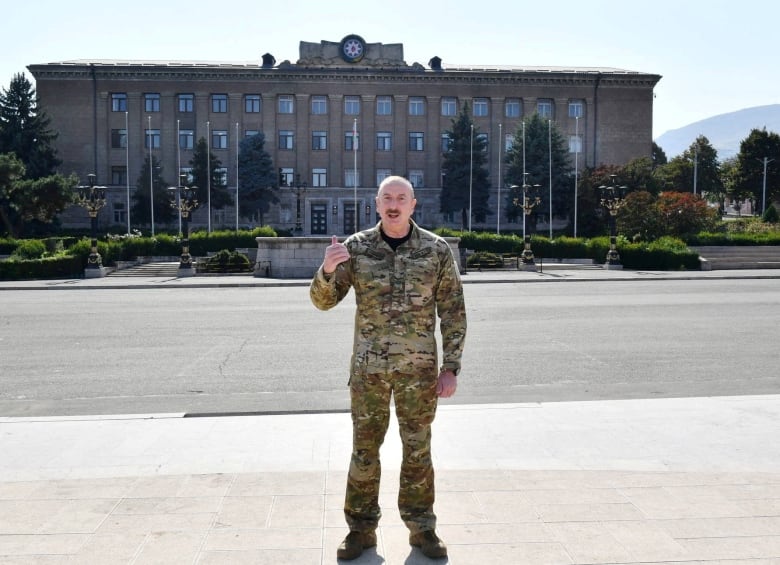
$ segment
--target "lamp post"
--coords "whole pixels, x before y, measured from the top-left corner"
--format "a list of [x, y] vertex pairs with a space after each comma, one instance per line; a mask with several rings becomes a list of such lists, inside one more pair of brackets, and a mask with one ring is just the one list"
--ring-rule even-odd
[[102, 260], [97, 248], [97, 218], [99, 210], [104, 206], [106, 202], [105, 193], [106, 187], [102, 186], [96, 186], [96, 174], [88, 174], [88, 185], [81, 185], [77, 187], [77, 193], [76, 200], [77, 204], [85, 208], [87, 211], [91, 221], [91, 248], [84, 275], [88, 278], [102, 277], [104, 274], [102, 267]]
[[192, 258], [189, 249], [189, 219], [191, 212], [197, 208], [199, 204], [196, 197], [197, 191], [197, 186], [186, 186], [187, 173], [181, 173], [179, 179], [179, 185], [177, 186], [168, 188], [171, 194], [170, 204], [174, 209], [178, 209], [182, 220], [182, 251], [180, 259], [179, 272], [179, 276], [190, 276], [194, 275]]
[[627, 186], [618, 186], [616, 183], [616, 175], [610, 175], [611, 183], [609, 186], [602, 185], [598, 187], [600, 194], [600, 204], [607, 210], [608, 214], [610, 233], [610, 247], [607, 253], [604, 269], [622, 269], [619, 254], [616, 247], [616, 216], [619, 209], [624, 202], [624, 192]]
[[299, 172], [296, 176], [295, 185], [290, 189], [294, 189], [296, 196], [296, 219], [295, 232], [300, 235], [303, 231], [301, 213], [301, 195], [306, 193], [306, 190], [308, 186], [306, 182], [301, 182]]
[[[513, 204], [520, 207], [523, 213], [523, 221], [524, 231], [523, 235], [524, 243], [524, 249], [521, 256], [521, 260], [526, 270], [535, 270], [535, 266], [534, 255], [531, 248], [531, 239], [530, 234], [525, 233], [526, 217], [530, 215], [535, 207], [542, 202], [538, 193], [539, 184], [529, 185], [527, 181], [527, 177], [529, 173], [523, 173], [524, 177], [524, 184], [520, 187], [514, 185], [510, 188], [514, 193], [518, 190], [522, 190], [522, 203], [515, 197]], [[529, 197], [530, 191], [532, 193]]]

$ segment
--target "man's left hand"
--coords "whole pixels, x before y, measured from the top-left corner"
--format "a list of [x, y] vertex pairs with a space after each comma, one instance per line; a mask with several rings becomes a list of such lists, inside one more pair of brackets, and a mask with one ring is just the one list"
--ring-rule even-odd
[[444, 370], [439, 374], [438, 378], [436, 391], [438, 396], [442, 398], [449, 398], [455, 394], [457, 387], [457, 376], [450, 370]]

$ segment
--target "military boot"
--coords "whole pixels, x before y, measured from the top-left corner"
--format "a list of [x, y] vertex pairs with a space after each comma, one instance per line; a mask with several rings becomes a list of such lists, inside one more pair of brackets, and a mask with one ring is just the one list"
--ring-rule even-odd
[[410, 535], [410, 545], [418, 547], [426, 557], [434, 559], [447, 557], [447, 548], [443, 541], [439, 538], [433, 530], [429, 530]]
[[356, 531], [351, 531], [346, 537], [337, 549], [337, 558], [344, 560], [353, 560], [359, 557], [365, 549], [376, 546], [377, 542], [376, 532], [372, 530], [364, 532]]

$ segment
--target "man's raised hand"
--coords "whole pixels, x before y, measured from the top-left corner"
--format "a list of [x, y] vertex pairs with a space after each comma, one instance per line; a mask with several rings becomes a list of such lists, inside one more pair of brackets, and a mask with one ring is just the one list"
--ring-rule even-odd
[[349, 253], [345, 245], [339, 242], [337, 236], [333, 234], [331, 244], [326, 249], [323, 264], [323, 272], [326, 274], [330, 274], [334, 272], [339, 264], [348, 260], [349, 258]]

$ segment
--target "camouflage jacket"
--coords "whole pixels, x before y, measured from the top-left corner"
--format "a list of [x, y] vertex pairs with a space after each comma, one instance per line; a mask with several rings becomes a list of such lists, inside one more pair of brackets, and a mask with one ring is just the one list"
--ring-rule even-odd
[[[466, 317], [462, 283], [451, 249], [444, 239], [412, 223], [411, 237], [394, 251], [382, 238], [379, 225], [351, 236], [344, 242], [350, 253], [350, 259], [340, 265], [335, 272], [326, 277], [321, 266], [310, 284], [310, 298], [318, 309], [327, 310], [338, 304], [349, 292], [350, 287], [354, 288], [357, 305], [351, 370], [353, 374], [397, 372], [410, 374], [447, 369], [459, 372], [466, 331]], [[439, 368], [435, 333], [437, 314], [440, 319], [443, 359]]]

